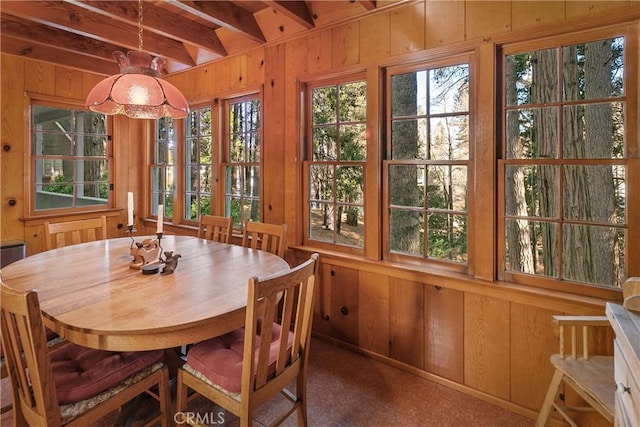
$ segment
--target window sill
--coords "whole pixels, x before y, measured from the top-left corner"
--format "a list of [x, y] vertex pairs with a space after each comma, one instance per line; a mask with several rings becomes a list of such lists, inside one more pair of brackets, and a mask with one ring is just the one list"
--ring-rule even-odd
[[604, 310], [606, 302], [622, 303], [622, 292], [617, 300], [611, 300], [561, 291], [535, 287], [501, 280], [489, 281], [479, 279], [463, 273], [437, 268], [430, 265], [421, 265], [407, 264], [382, 260], [371, 260], [360, 256], [307, 246], [290, 246], [289, 250], [296, 252], [303, 252], [309, 254], [316, 252], [320, 254], [321, 261], [326, 264], [366, 271], [371, 273], [424, 283], [430, 285], [466, 292], [478, 293], [489, 296], [510, 301], [530, 305], [539, 306], [543, 299], [545, 308], [562, 312], [567, 309], [567, 304], [575, 304], [599, 311]]

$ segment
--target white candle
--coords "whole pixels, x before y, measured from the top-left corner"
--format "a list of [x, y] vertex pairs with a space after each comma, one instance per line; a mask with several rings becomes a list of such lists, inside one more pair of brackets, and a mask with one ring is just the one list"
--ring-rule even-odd
[[129, 226], [133, 226], [134, 222], [134, 207], [133, 192], [128, 192], [128, 196], [127, 209], [128, 216], [127, 225]]
[[163, 231], [163, 214], [164, 208], [162, 204], [159, 204], [158, 206], [158, 210], [157, 229], [157, 233], [162, 233]]

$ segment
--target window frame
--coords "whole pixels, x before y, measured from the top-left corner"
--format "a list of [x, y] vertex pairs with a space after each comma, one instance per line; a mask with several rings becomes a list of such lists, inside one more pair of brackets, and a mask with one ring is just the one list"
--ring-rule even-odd
[[[412, 63], [386, 67], [384, 71], [384, 96], [385, 100], [383, 114], [384, 130], [384, 151], [381, 165], [382, 185], [381, 198], [382, 234], [381, 238], [382, 246], [382, 259], [396, 263], [412, 265], [429, 266], [440, 269], [470, 274], [474, 269], [473, 242], [475, 237], [474, 202], [474, 195], [473, 191], [475, 179], [474, 175], [475, 147], [477, 143], [475, 136], [476, 118], [477, 114], [476, 107], [477, 98], [475, 81], [476, 67], [473, 52], [466, 52]], [[389, 169], [392, 165], [409, 163], [424, 165], [465, 165], [467, 172], [467, 196], [466, 203], [467, 231], [466, 235], [467, 247], [467, 259], [465, 263], [452, 262], [445, 259], [439, 259], [423, 256], [419, 257], [390, 251], [390, 210]], [[394, 75], [454, 66], [463, 64], [468, 66], [469, 85], [468, 116], [468, 158], [464, 160], [395, 160], [391, 158], [392, 148], [392, 141], [391, 82]], [[424, 207], [423, 212], [429, 212], [428, 208]]]
[[[235, 96], [230, 96], [222, 98], [218, 100], [220, 119], [221, 136], [220, 141], [220, 173], [221, 177], [218, 181], [217, 191], [220, 195], [219, 200], [216, 204], [219, 208], [220, 215], [228, 217], [231, 217], [231, 208], [226, 201], [230, 195], [227, 194], [227, 168], [234, 166], [251, 167], [257, 167], [259, 171], [259, 186], [257, 199], [259, 204], [258, 215], [261, 222], [264, 217], [264, 185], [263, 181], [264, 175], [264, 128], [263, 124], [264, 112], [264, 103], [262, 91], [257, 91]], [[259, 158], [257, 162], [232, 162], [230, 159], [231, 155], [230, 150], [230, 105], [240, 103], [248, 102], [252, 100], [257, 100], [259, 104], [258, 113], [259, 128], [257, 133], [259, 145]], [[244, 227], [243, 216], [239, 224], [232, 222], [232, 233], [241, 234]], [[241, 199], [247, 196], [243, 193]]]
[[[585, 165], [623, 165], [626, 169], [626, 224], [622, 226], [625, 238], [625, 249], [626, 277], [640, 274], [640, 268], [629, 261], [640, 256], [640, 250], [629, 246], [640, 233], [640, 219], [636, 207], [640, 202], [640, 172], [635, 171], [639, 166], [638, 130], [633, 124], [638, 122], [638, 83], [629, 77], [628, 69], [638, 69], [637, 27], [630, 25], [615, 28], [605, 28], [567, 34], [550, 39], [542, 38], [522, 42], [506, 43], [498, 47], [497, 52], [498, 67], [497, 72], [499, 76], [496, 90], [500, 98], [497, 104], [498, 112], [496, 119], [498, 145], [496, 182], [497, 190], [497, 245], [496, 270], [498, 279], [548, 290], [559, 291], [606, 299], [618, 299], [621, 289], [581, 282], [556, 277], [510, 271], [506, 267], [506, 220], [505, 171], [507, 166], [521, 164], [532, 165], [557, 164], [561, 175], [563, 166], [576, 164]], [[550, 160], [537, 158], [525, 159], [506, 159], [506, 111], [511, 109], [506, 106], [505, 85], [505, 60], [508, 55], [551, 48], [561, 49], [565, 46], [586, 43], [616, 37], [625, 37], [624, 64], [624, 95], [619, 97], [610, 97], [605, 99], [623, 102], [624, 128], [624, 148], [625, 156], [621, 158], [598, 159], [592, 158], [573, 159], [558, 157]], [[558, 218], [552, 221], [560, 226], [573, 221], [563, 218], [561, 203]], [[567, 101], [562, 99], [556, 103], [561, 106], [585, 104], [585, 100]], [[535, 220], [539, 217], [531, 217], [530, 220]], [[561, 81], [558, 88], [562, 88]]]
[[[37, 184], [36, 179], [37, 168], [35, 163], [38, 159], [47, 160], [42, 156], [38, 156], [34, 151], [34, 136], [33, 107], [36, 106], [48, 107], [71, 111], [84, 111], [92, 113], [85, 105], [61, 101], [54, 101], [35, 98], [30, 98], [29, 102], [28, 119], [28, 139], [29, 143], [28, 152], [28, 160], [26, 169], [29, 177], [28, 204], [28, 216], [32, 217], [36, 217], [71, 214], [86, 212], [104, 211], [113, 208], [114, 202], [113, 191], [114, 173], [115, 169], [114, 165], [113, 148], [113, 119], [109, 116], [105, 114], [106, 124], [106, 135], [107, 140], [105, 152], [105, 157], [99, 157], [107, 163], [107, 171], [108, 175], [107, 184], [107, 199], [106, 204], [85, 206], [75, 206], [76, 195], [74, 190], [73, 201], [74, 206], [68, 207], [36, 210], [36, 187], [43, 184]], [[74, 155], [72, 156], [58, 156], [58, 159], [48, 159], [64, 161], [61, 157], [78, 158]]]
[[[366, 228], [368, 214], [367, 209], [367, 201], [369, 197], [367, 187], [368, 164], [373, 161], [369, 152], [369, 125], [368, 120], [370, 116], [368, 111], [371, 106], [369, 99], [369, 82], [365, 71], [337, 76], [331, 78], [309, 81], [304, 84], [301, 91], [303, 100], [302, 110], [304, 114], [304, 144], [303, 151], [304, 155], [302, 165], [302, 206], [303, 218], [302, 222], [303, 230], [303, 245], [322, 249], [331, 250], [358, 255], [364, 255], [368, 242]], [[363, 211], [362, 246], [359, 247], [317, 240], [310, 237], [310, 191], [311, 165], [325, 164], [336, 168], [340, 166], [361, 166], [363, 171], [363, 189], [362, 194], [363, 200], [361, 206]], [[313, 100], [311, 94], [314, 89], [331, 86], [337, 86], [354, 82], [363, 82], [367, 88], [367, 96], [365, 102], [365, 120], [360, 123], [365, 126], [366, 139], [365, 143], [366, 157], [364, 161], [316, 161], [312, 159], [313, 153], [313, 122], [312, 118], [313, 110], [312, 106]], [[333, 205], [345, 205], [336, 201], [334, 196]]]
[[[176, 206], [176, 200], [182, 200], [180, 197], [181, 181], [180, 177], [183, 172], [183, 166], [181, 162], [182, 157], [180, 153], [183, 151], [180, 137], [181, 133], [183, 119], [175, 119], [167, 117], [162, 118], [151, 121], [151, 139], [153, 143], [150, 148], [149, 181], [149, 217], [157, 220], [158, 216], [159, 195], [163, 193], [163, 222], [167, 222], [174, 225], [181, 223], [175, 219], [181, 217], [181, 202]], [[169, 191], [166, 187], [166, 181], [162, 191], [157, 190], [154, 186], [154, 169], [158, 168], [163, 169], [166, 177], [168, 167], [173, 168], [173, 186]], [[173, 146], [173, 163], [158, 162], [158, 150], [160, 141], [172, 142]], [[173, 136], [173, 141], [168, 134], [166, 139], [159, 138], [158, 131], [158, 125], [160, 121], [165, 121], [172, 124]], [[171, 214], [167, 214], [166, 201], [169, 194], [172, 198], [172, 209]], [[169, 148], [167, 148], [167, 157], [169, 152]]]
[[[181, 200], [181, 209], [180, 222], [192, 225], [197, 225], [202, 211], [201, 197], [208, 193], [201, 190], [200, 185], [201, 180], [198, 181], [198, 190], [187, 191], [187, 185], [186, 181], [188, 153], [187, 152], [187, 118], [181, 120], [182, 124], [181, 142], [180, 140], [181, 152], [178, 156], [181, 168], [180, 173], [181, 180], [179, 196]], [[211, 102], [206, 104], [200, 105], [190, 107], [190, 115], [196, 110], [210, 109], [211, 125], [210, 135], [197, 135], [191, 136], [191, 139], [198, 141], [198, 155], [200, 158], [200, 138], [208, 136], [211, 140], [211, 163], [207, 165], [210, 167], [210, 184], [211, 190], [208, 194], [210, 200], [210, 213], [215, 212], [217, 187], [216, 183], [217, 179], [217, 165], [219, 160], [217, 138], [215, 131], [216, 118], [215, 109]], [[189, 210], [186, 204], [186, 200], [187, 194], [193, 194], [197, 196], [198, 202], [198, 208], [197, 217], [193, 219], [186, 218]], [[193, 167], [199, 166], [200, 171], [203, 164], [199, 162], [190, 164]]]

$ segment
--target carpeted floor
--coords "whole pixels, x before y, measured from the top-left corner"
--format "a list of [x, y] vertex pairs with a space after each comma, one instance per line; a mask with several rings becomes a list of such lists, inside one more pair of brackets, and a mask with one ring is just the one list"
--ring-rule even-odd
[[[318, 339], [313, 339], [312, 343], [308, 382], [308, 407], [309, 425], [325, 427], [352, 426], [374, 427], [380, 426], [489, 427], [527, 427], [535, 425], [535, 421], [446, 387], [339, 347]], [[189, 412], [203, 420], [209, 419], [211, 426], [239, 426], [238, 419], [202, 398], [197, 398], [190, 403]], [[258, 426], [266, 425], [275, 418], [278, 408], [282, 408], [286, 401], [282, 398], [266, 404], [256, 414], [253, 425]], [[138, 426], [149, 412], [156, 409], [144, 401], [135, 405], [132, 416], [127, 425]], [[113, 426], [118, 415], [114, 413], [103, 420], [97, 427]], [[11, 411], [0, 417], [0, 426], [10, 426], [12, 422]], [[10, 397], [6, 381], [2, 381], [2, 401]], [[297, 426], [296, 416], [292, 415], [283, 426]]]

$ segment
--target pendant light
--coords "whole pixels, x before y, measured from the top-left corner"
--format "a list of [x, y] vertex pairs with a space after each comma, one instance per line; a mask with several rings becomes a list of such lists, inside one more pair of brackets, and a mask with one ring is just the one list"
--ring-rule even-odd
[[161, 117], [184, 118], [189, 112], [188, 104], [182, 93], [172, 84], [160, 78], [160, 74], [165, 64], [165, 60], [160, 57], [154, 57], [143, 51], [142, 0], [138, 0], [138, 51], [129, 51], [126, 55], [119, 51], [113, 52], [113, 56], [120, 68], [120, 74], [111, 76], [98, 83], [90, 92], [86, 101], [87, 107], [91, 110], [109, 115], [118, 114], [123, 114], [131, 118], [148, 119], [157, 119]]

